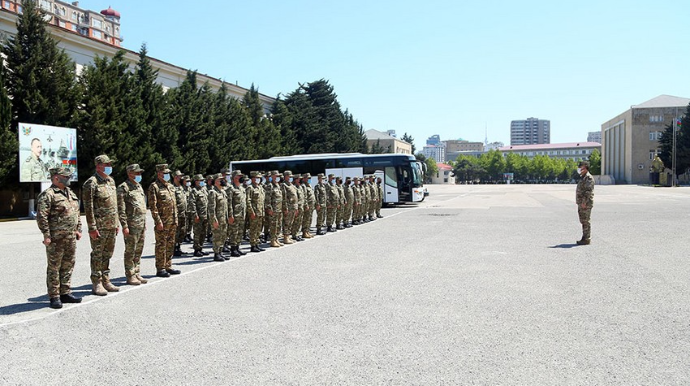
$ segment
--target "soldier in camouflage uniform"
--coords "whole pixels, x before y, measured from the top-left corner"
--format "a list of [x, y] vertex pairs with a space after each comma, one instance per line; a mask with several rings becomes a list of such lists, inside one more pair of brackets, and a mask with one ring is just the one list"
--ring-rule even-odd
[[178, 223], [178, 219], [177, 206], [174, 187], [168, 182], [170, 179], [170, 170], [167, 164], [158, 164], [156, 167], [156, 180], [148, 187], [148, 196], [149, 206], [155, 227], [155, 263], [157, 272], [156, 275], [160, 277], [168, 277], [172, 274], [179, 274], [180, 270], [172, 269], [172, 258], [174, 251], [175, 240]]
[[339, 208], [339, 197], [335, 183], [335, 174], [328, 174], [328, 182], [325, 186], [326, 190], [326, 218], [327, 232], [335, 232], [336, 230], [334, 226], [337, 209]]
[[21, 181], [27, 182], [34, 181], [46, 181], [48, 177], [48, 167], [40, 157], [42, 152], [42, 142], [37, 138], [33, 138], [31, 142], [31, 154], [21, 166]]
[[194, 216], [192, 210], [191, 204], [192, 196], [193, 184], [192, 180], [189, 175], [186, 175], [181, 178], [184, 182], [183, 187], [185, 191], [188, 200], [187, 205], [186, 219], [185, 226], [186, 233], [183, 241], [188, 243], [192, 241], [192, 236], [193, 218]]
[[261, 186], [264, 190], [264, 195], [265, 199], [264, 204], [264, 211], [265, 215], [263, 219], [263, 242], [270, 242], [270, 216], [267, 214], [268, 198], [271, 188], [271, 171], [266, 171], [263, 175], [263, 180]]
[[183, 242], [187, 232], [186, 229], [186, 221], [188, 198], [184, 185], [183, 174], [180, 170], [176, 170], [173, 174], [173, 184], [175, 195], [175, 199], [177, 208], [178, 222], [176, 233], [174, 251], [174, 256], [182, 256], [186, 254], [181, 251], [181, 243]]
[[193, 222], [194, 252], [194, 257], [203, 257], [205, 254], [202, 250], [208, 227], [208, 196], [209, 194], [205, 184], [203, 175], [198, 174], [194, 176], [194, 187], [191, 188], [190, 195], [190, 201], [191, 217]]
[[579, 245], [589, 245], [591, 242], [591, 227], [590, 220], [594, 197], [594, 180], [592, 176], [589, 172], [589, 162], [581, 161], [578, 166], [578, 172], [582, 179], [578, 182], [576, 192], [576, 203], [578, 206], [578, 213], [580, 222], [582, 225], [582, 238], [576, 242]]
[[294, 241], [304, 241], [300, 232], [302, 224], [302, 215], [304, 211], [305, 203], [305, 192], [301, 184], [301, 174], [293, 174], [292, 179], [292, 183], [296, 190], [297, 196], [297, 211], [292, 225], [291, 232], [290, 232]]
[[343, 221], [343, 227], [348, 228], [352, 227], [351, 223], [354, 197], [353, 188], [351, 184], [351, 177], [347, 176], [345, 180], [343, 187], [344, 198]]
[[369, 179], [369, 185], [370, 200], [368, 208], [369, 208], [368, 216], [370, 221], [376, 220], [375, 213], [376, 208], [378, 201], [378, 189], [375, 183], [375, 176], [370, 174]]
[[43, 243], [46, 247], [47, 261], [47, 290], [50, 301], [50, 307], [57, 309], [62, 307], [62, 303], [80, 303], [81, 299], [73, 296], [71, 292], [71, 278], [75, 262], [76, 243], [81, 237], [82, 228], [80, 218], [78, 197], [68, 187], [72, 173], [69, 169], [59, 168], [52, 168], [50, 172], [52, 185], [38, 196], [36, 220], [43, 237]]
[[244, 183], [244, 176], [240, 170], [233, 170], [231, 174], [232, 181], [229, 185], [226, 191], [228, 195], [230, 217], [235, 219], [229, 227], [229, 233], [230, 252], [232, 257], [238, 257], [247, 254], [239, 249], [244, 233], [245, 220], [247, 209], [247, 197]]
[[209, 191], [208, 202], [208, 217], [213, 229], [213, 241], [214, 261], [224, 261], [230, 259], [223, 254], [223, 249], [227, 236], [227, 228], [229, 223], [235, 220], [230, 218], [228, 205], [229, 203], [225, 188], [221, 185], [225, 178], [224, 173], [218, 173], [214, 175], [214, 187]]
[[353, 204], [352, 225], [359, 225], [361, 218], [360, 211], [361, 213], [361, 197], [362, 193], [360, 183], [360, 177], [354, 177], [353, 180], [352, 192], [354, 197]]
[[315, 200], [314, 191], [310, 183], [311, 177], [311, 173], [303, 173], [302, 176], [303, 184], [302, 182], [302, 187], [304, 191], [305, 198], [304, 209], [302, 213], [302, 238], [313, 238], [313, 234], [311, 234], [310, 229], [312, 221], [314, 209], [315, 209]]
[[316, 223], [316, 227], [317, 235], [324, 235], [325, 231], [321, 228], [325, 227], [326, 214], [327, 210], [327, 201], [326, 184], [323, 180], [325, 176], [322, 172], [317, 175], [318, 182], [314, 188], [315, 202], [315, 207], [317, 214]]
[[110, 273], [109, 264], [114, 250], [116, 237], [119, 231], [116, 185], [113, 179], [109, 176], [112, 172], [112, 160], [106, 155], [101, 155], [95, 158], [96, 173], [83, 184], [82, 195], [86, 220], [88, 226], [91, 246], [91, 269], [92, 291], [95, 295], [103, 296], [110, 292], [116, 292], [120, 289], [110, 282]]
[[270, 247], [280, 247], [284, 245], [278, 241], [278, 239], [282, 222], [283, 206], [283, 193], [278, 181], [279, 172], [275, 170], [271, 172], [271, 183], [270, 188], [266, 197], [266, 206], [267, 210], [266, 212], [270, 218], [270, 238], [271, 240]]
[[[212, 174], [206, 176], [206, 182], [207, 192], [209, 195], [214, 186], [214, 175]], [[209, 222], [207, 230], [206, 238], [208, 242], [212, 242], [212, 239], [213, 229], [212, 225], [209, 220]]]
[[376, 180], [376, 186], [378, 194], [378, 197], [376, 209], [376, 217], [378, 218], [382, 218], [381, 211], [384, 199], [384, 190], [382, 184], [382, 180], [379, 176]]
[[369, 223], [368, 215], [369, 205], [371, 198], [370, 192], [368, 184], [368, 176], [364, 176], [360, 184], [360, 188], [362, 192], [361, 199], [362, 202], [361, 207], [361, 216], [362, 218], [361, 223]]
[[260, 237], [265, 211], [265, 191], [260, 182], [262, 175], [259, 171], [255, 171], [250, 172], [251, 184], [246, 190], [247, 204], [247, 212], [249, 220], [249, 240], [251, 247], [250, 252], [260, 252], [265, 250], [259, 246]]
[[292, 177], [292, 171], [286, 170], [283, 174], [283, 180], [281, 187], [283, 198], [283, 244], [293, 244], [294, 242], [291, 236], [292, 226], [295, 218], [298, 213], [298, 203], [297, 190], [291, 181]]
[[140, 261], [145, 240], [145, 229], [147, 208], [146, 205], [146, 196], [141, 184], [141, 174], [144, 170], [137, 164], [131, 164], [126, 167], [128, 179], [117, 187], [118, 206], [118, 217], [123, 230], [123, 234], [125, 243], [124, 262], [125, 272], [128, 284], [133, 285], [147, 284], [147, 280], [142, 277], [140, 273]]
[[345, 205], [346, 201], [342, 178], [339, 175], [336, 179], [336, 188], [338, 196], [338, 207], [336, 211], [336, 217], [335, 228], [340, 230], [344, 229], [343, 223], [344, 221], [344, 217]]

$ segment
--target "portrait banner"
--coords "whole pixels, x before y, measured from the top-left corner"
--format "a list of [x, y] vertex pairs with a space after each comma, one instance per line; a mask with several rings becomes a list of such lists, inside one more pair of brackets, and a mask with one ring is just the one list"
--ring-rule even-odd
[[77, 148], [76, 129], [34, 124], [19, 123], [18, 127], [19, 147], [19, 160], [20, 182], [50, 182], [49, 169], [56, 167], [62, 167], [70, 169], [72, 173], [71, 181], [77, 181]]

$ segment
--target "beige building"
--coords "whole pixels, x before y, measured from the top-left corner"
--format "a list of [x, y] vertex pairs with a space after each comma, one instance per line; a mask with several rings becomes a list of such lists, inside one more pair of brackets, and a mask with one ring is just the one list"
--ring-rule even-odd
[[446, 153], [453, 152], [468, 152], [466, 151], [475, 152], [483, 152], [484, 148], [484, 144], [481, 142], [472, 142], [465, 140], [460, 139], [456, 140], [450, 140], [442, 141], [441, 144], [445, 146]]
[[673, 120], [682, 116], [690, 103], [690, 99], [666, 95], [662, 95], [641, 104], [632, 106], [631, 108], [606, 122], [601, 125], [602, 143], [602, 174], [612, 176], [617, 184], [640, 184], [649, 183], [649, 172], [654, 155], [659, 152], [659, 138], [668, 126], [673, 124]]
[[544, 144], [524, 145], [514, 145], [501, 147], [497, 149], [502, 152], [505, 157], [510, 152], [525, 156], [531, 159], [538, 155], [547, 156], [551, 158], [558, 158], [577, 161], [588, 159], [594, 150], [599, 150], [601, 153], [601, 144], [594, 142], [575, 142], [571, 143]]
[[438, 171], [436, 174], [431, 176], [431, 184], [455, 184], [455, 179], [452, 172], [453, 168], [449, 165], [444, 163], [437, 162]]
[[364, 132], [367, 139], [368, 152], [377, 144], [382, 148], [386, 150], [387, 153], [412, 154], [412, 145], [409, 143], [396, 138], [386, 133], [371, 129]]
[[[98, 12], [83, 9], [79, 7], [79, 2], [70, 3], [53, 0], [38, 0], [37, 3], [47, 14], [49, 32], [75, 64], [77, 74], [80, 74], [84, 66], [93, 63], [93, 59], [96, 55], [112, 57], [120, 50], [125, 50], [125, 58], [134, 68], [139, 59], [138, 51], [132, 51], [119, 46], [123, 40], [120, 22], [121, 14], [111, 8]], [[166, 91], [171, 88], [177, 87], [186, 79], [187, 69], [153, 58], [149, 58], [154, 69], [158, 70], [158, 81]], [[22, 9], [21, 1], [0, 0], [0, 33], [7, 35], [15, 35], [17, 18]], [[213, 90], [218, 90], [224, 82], [219, 79], [199, 73], [196, 78], [200, 87], [207, 81]], [[230, 95], [237, 98], [242, 98], [248, 90], [237, 85], [225, 83]], [[264, 110], [268, 113], [275, 99], [260, 93], [260, 98], [264, 106]]]

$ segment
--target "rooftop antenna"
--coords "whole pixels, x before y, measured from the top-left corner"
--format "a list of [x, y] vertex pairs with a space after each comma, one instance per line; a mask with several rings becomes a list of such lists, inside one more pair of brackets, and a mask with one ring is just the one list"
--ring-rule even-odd
[[485, 146], [488, 146], [488, 126], [486, 122], [485, 123]]

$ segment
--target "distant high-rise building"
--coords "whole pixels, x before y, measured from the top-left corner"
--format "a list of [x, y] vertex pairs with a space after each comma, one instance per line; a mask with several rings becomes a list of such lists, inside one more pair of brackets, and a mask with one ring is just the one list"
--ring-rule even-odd
[[422, 154], [427, 158], [432, 158], [438, 162], [445, 161], [445, 147], [441, 145], [437, 146], [433, 145], [427, 145], [429, 146], [424, 146], [422, 150]]
[[601, 143], [601, 131], [593, 131], [595, 132], [590, 132], [588, 133], [587, 142], [594, 142]]
[[440, 135], [436, 134], [429, 137], [426, 142], [426, 145], [431, 146], [440, 146], [441, 144]]
[[524, 120], [517, 120], [511, 121], [511, 145], [545, 144], [550, 144], [550, 120], [541, 120], [537, 118], [528, 118]]
[[394, 138], [397, 138], [396, 133], [396, 131], [394, 130], [387, 130], [386, 133], [390, 136]]

